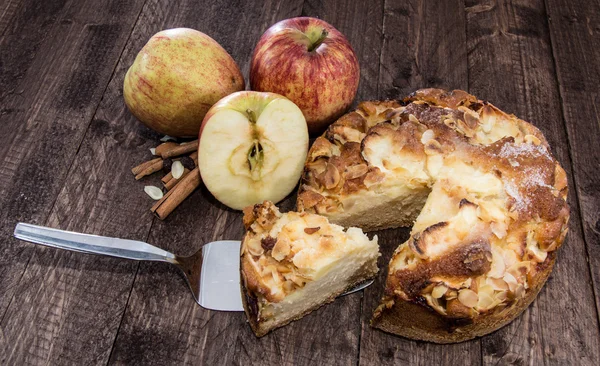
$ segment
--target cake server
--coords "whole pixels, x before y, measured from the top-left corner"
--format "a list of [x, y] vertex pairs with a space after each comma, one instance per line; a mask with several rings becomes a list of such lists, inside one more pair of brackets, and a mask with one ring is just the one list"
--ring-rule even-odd
[[[166, 262], [174, 265], [182, 271], [186, 280], [197, 303], [206, 309], [224, 311], [243, 311], [240, 289], [239, 259], [240, 255], [240, 241], [228, 240], [211, 242], [204, 245], [194, 254], [188, 257], [179, 256], [141, 241], [130, 240], [79, 233], [23, 223], [18, 223], [13, 234], [16, 238], [33, 243], [78, 252], [104, 255], [128, 259]], [[342, 296], [361, 290], [372, 284], [373, 279], [360, 284], [346, 292]]]

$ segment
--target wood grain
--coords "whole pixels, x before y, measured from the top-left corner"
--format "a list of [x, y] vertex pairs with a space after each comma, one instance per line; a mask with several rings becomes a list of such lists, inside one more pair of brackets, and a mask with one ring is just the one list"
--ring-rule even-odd
[[[402, 98], [417, 89], [425, 87], [440, 87], [448, 89], [467, 89], [467, 71], [465, 29], [463, 5], [458, 1], [439, 2], [411, 1], [405, 4], [386, 2], [384, 24], [384, 42], [380, 61], [379, 92], [380, 98]], [[479, 340], [444, 346], [414, 341], [381, 332], [370, 327], [369, 322], [373, 311], [378, 304], [382, 294], [389, 260], [396, 247], [408, 239], [409, 229], [383, 231], [378, 234], [382, 255], [379, 262], [381, 270], [377, 282], [364, 292], [360, 357], [360, 364], [477, 364], [481, 362]]]
[[[119, 79], [113, 78], [96, 112], [97, 105], [143, 5], [143, 1], [126, 3], [84, 4], [73, 12], [68, 8], [60, 23], [68, 25], [69, 34], [77, 34], [78, 38], [69, 40], [74, 48], [73, 55], [40, 54], [41, 58], [55, 57], [57, 67], [66, 55], [69, 63], [65, 69], [58, 69], [61, 78], [43, 80], [58, 88], [47, 90], [53, 98], [41, 93], [41, 101], [31, 107], [38, 110], [35, 121], [48, 130], [32, 130], [33, 138], [40, 138], [40, 152], [33, 145], [35, 160], [13, 181], [30, 196], [38, 197], [45, 184], [53, 184], [54, 179], [62, 178], [59, 198], [47, 197], [48, 203], [55, 204], [45, 224], [66, 229], [140, 239], [146, 239], [152, 218], [147, 214], [145, 220], [139, 220], [147, 210], [147, 200], [130, 182], [129, 167], [145, 152], [143, 132], [137, 131], [138, 123], [132, 118], [124, 119], [121, 91], [124, 68], [122, 62], [118, 70]], [[24, 248], [35, 248], [24, 274], [13, 290], [15, 294], [2, 322], [1, 358], [5, 364], [86, 364], [105, 363], [108, 358], [130, 290], [137, 264], [132, 262], [79, 254], [18, 243]], [[41, 202], [34, 200], [32, 210], [40, 210], [47, 215], [49, 208], [44, 208]], [[55, 35], [52, 47], [60, 47], [61, 37]], [[73, 153], [78, 152], [75, 161], [65, 154]], [[130, 55], [125, 60], [129, 63], [135, 55]], [[30, 85], [42, 89], [45, 85]], [[70, 166], [68, 174], [62, 173]], [[21, 217], [29, 222], [31, 217]]]
[[[600, 151], [597, 144], [600, 139], [600, 93], [598, 87], [600, 81], [600, 3], [596, 1], [589, 2], [583, 1], [573, 2], [552, 0], [546, 2], [550, 25], [550, 35], [552, 40], [555, 65], [557, 72], [563, 114], [569, 139], [570, 155], [573, 166], [574, 190], [581, 213], [583, 231], [595, 290], [596, 308], [600, 319], [600, 188], [598, 170], [600, 163]], [[573, 201], [571, 205], [575, 206], [577, 202]]]
[[44, 224], [63, 184], [68, 170], [105, 89], [141, 6], [141, 2], [112, 3], [112, 10], [105, 11], [106, 5], [95, 1], [81, 2], [56, 1], [50, 2], [23, 1], [13, 10], [0, 44], [0, 123], [2, 127], [4, 143], [0, 144], [0, 223], [0, 235], [3, 241], [0, 252], [0, 316], [4, 315], [33, 251], [33, 245], [21, 243], [11, 238], [16, 222], [21, 221]]
[[[522, 1], [478, 3], [466, 1], [469, 74], [470, 91], [479, 98], [490, 101], [502, 109], [529, 121], [541, 129], [549, 142], [553, 152], [571, 178], [572, 172], [567, 140], [561, 115], [560, 104], [544, 5], [542, 1]], [[580, 227], [580, 217], [573, 188], [569, 198], [571, 209], [570, 231], [565, 244], [559, 251], [557, 263], [551, 278], [534, 303], [510, 325], [487, 337], [482, 338], [482, 351], [484, 364], [512, 363], [529, 364], [542, 360], [549, 364], [594, 364], [599, 357], [598, 328], [589, 326], [597, 321], [584, 244]], [[574, 186], [570, 179], [570, 187]]]

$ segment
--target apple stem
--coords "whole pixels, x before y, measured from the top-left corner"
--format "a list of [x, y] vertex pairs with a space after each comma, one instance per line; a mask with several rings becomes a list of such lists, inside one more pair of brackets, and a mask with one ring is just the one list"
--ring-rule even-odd
[[256, 123], [256, 115], [254, 111], [250, 109], [247, 109], [246, 112], [248, 116], [249, 121], [254, 124]]
[[327, 36], [328, 35], [328, 31], [325, 29], [323, 29], [321, 34], [317, 40], [312, 44], [308, 47], [308, 51], [311, 52], [319, 47], [323, 42]]

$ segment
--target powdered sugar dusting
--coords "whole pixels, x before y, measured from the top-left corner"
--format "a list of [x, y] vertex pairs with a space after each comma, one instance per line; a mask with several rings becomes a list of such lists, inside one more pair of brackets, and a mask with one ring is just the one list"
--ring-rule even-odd
[[515, 200], [515, 207], [518, 211], [527, 209], [531, 204], [531, 198], [526, 194], [522, 194], [525, 192], [531, 192], [537, 187], [544, 187], [550, 189], [554, 189], [554, 187], [546, 183], [546, 178], [541, 167], [526, 167], [522, 172], [521, 176], [517, 183], [513, 179], [505, 180], [504, 188], [507, 194]]
[[536, 145], [528, 143], [516, 144], [507, 144], [509, 143], [503, 145], [498, 155], [499, 157], [509, 159], [517, 157], [521, 155], [531, 156], [535, 157], [539, 157], [543, 156], [550, 159], [547, 149], [542, 145]]

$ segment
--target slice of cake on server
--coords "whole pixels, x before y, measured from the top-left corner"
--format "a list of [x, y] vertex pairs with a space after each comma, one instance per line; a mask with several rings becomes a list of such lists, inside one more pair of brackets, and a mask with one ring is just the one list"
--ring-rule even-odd
[[270, 202], [266, 202], [249, 207], [244, 210], [244, 224], [247, 231], [242, 242], [241, 253], [241, 289], [244, 308], [251, 326], [257, 336], [262, 336], [274, 329], [299, 318], [333, 300], [347, 290], [364, 281], [374, 277], [378, 271], [377, 260], [380, 254], [376, 236], [371, 240], [358, 228], [345, 228], [328, 222], [327, 218], [316, 214], [292, 212], [282, 213]]

